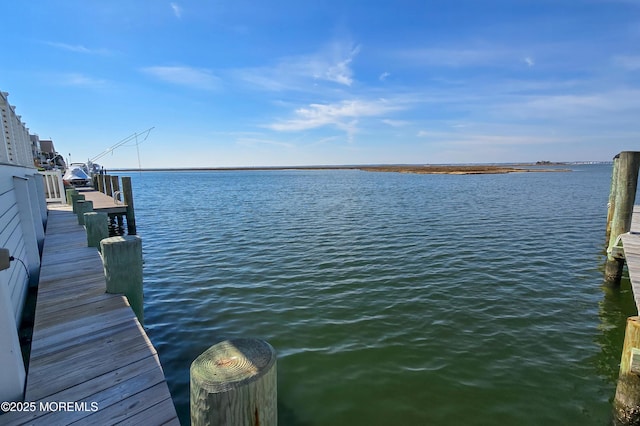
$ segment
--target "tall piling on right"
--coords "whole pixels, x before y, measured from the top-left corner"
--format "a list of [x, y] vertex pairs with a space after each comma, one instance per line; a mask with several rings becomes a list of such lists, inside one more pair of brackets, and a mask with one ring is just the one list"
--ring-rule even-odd
[[605, 242], [608, 248], [611, 231], [611, 224], [615, 207], [615, 196], [617, 188], [618, 178], [618, 163], [619, 155], [616, 155], [613, 159], [611, 186], [608, 205], [608, 211], [606, 233]]
[[127, 205], [126, 215], [127, 225], [127, 231], [128, 235], [136, 235], [135, 211], [134, 206], [132, 186], [130, 177], [122, 177], [122, 190], [124, 197], [125, 204]]
[[605, 283], [612, 285], [619, 285], [624, 267], [624, 256], [620, 247], [620, 236], [630, 231], [632, 217], [640, 165], [640, 151], [624, 151], [614, 158], [613, 172], [607, 222], [607, 234], [608, 238], [607, 259], [605, 265]]

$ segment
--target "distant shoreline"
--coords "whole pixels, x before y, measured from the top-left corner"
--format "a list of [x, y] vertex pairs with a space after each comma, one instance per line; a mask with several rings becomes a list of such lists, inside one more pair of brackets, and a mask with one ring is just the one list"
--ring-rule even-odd
[[165, 172], [202, 171], [258, 171], [281, 170], [359, 170], [371, 172], [388, 172], [422, 174], [454, 174], [458, 175], [479, 174], [498, 174], [532, 172], [569, 172], [569, 169], [547, 168], [551, 166], [560, 166], [565, 165], [569, 163], [547, 163], [541, 164], [530, 164], [498, 165], [366, 165], [324, 166], [295, 166], [231, 167], [204, 167], [182, 168], [152, 168], [134, 169], [124, 168], [110, 169], [109, 172], [148, 172], [161, 171]]
[[[553, 169], [537, 167], [533, 165], [525, 166], [508, 166], [486, 165], [456, 166], [434, 166], [428, 165], [426, 166], [387, 166], [365, 167], [360, 168], [361, 170], [375, 172], [393, 172], [402, 173], [425, 174], [454, 174], [458, 175], [479, 174], [502, 174], [511, 173], [534, 172], [569, 172], [569, 169]], [[549, 164], [544, 165], [549, 167]]]

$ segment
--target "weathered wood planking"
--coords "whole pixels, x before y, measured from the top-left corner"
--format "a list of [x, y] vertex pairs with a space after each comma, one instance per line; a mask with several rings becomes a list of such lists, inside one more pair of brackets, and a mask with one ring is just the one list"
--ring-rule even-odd
[[91, 188], [77, 188], [79, 193], [85, 195], [85, 200], [92, 201], [94, 211], [98, 212], [115, 213], [126, 213], [127, 209], [127, 205], [123, 203], [116, 203], [113, 198]]
[[625, 258], [633, 291], [634, 297], [638, 311], [640, 313], [640, 205], [635, 205], [632, 218], [631, 233], [622, 236]]
[[60, 402], [97, 403], [99, 410], [11, 413], [0, 416], [0, 423], [11, 425], [36, 424], [68, 424], [74, 422], [86, 424], [179, 424], [176, 413], [156, 351], [124, 297], [105, 293], [105, 283], [101, 258], [95, 248], [86, 247], [86, 236], [69, 207], [50, 209], [39, 285], [30, 362], [25, 395], [25, 402]]

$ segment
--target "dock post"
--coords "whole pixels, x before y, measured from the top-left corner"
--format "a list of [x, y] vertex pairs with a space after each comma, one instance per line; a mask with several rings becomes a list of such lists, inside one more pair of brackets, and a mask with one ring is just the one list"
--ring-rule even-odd
[[[630, 231], [633, 209], [637, 187], [638, 173], [640, 166], [640, 151], [624, 151], [619, 154], [614, 162], [614, 175], [615, 182], [612, 182], [612, 186], [613, 196], [610, 195], [610, 201], [613, 201], [609, 209], [611, 215], [610, 222], [610, 232], [607, 253], [607, 260], [605, 264], [605, 283], [613, 285], [619, 285], [624, 267], [624, 258], [614, 254], [614, 249], [620, 235]], [[609, 222], [606, 227], [609, 228]]]
[[119, 178], [118, 176], [111, 176], [112, 195], [119, 191], [120, 191]]
[[108, 222], [108, 216], [106, 213], [94, 212], [84, 213], [84, 219], [87, 237], [87, 247], [97, 247], [100, 251], [100, 242], [101, 240], [109, 237]]
[[640, 317], [636, 316], [627, 318], [624, 343], [621, 358], [619, 375], [613, 404], [614, 412], [614, 421], [616, 425], [633, 425], [640, 424], [640, 379], [639, 375], [640, 351]]
[[104, 192], [106, 196], [112, 197], [113, 192], [112, 191], [112, 180], [110, 175], [105, 175], [104, 178]]
[[619, 153], [613, 159], [611, 186], [608, 205], [608, 210], [606, 232], [605, 243], [608, 249], [611, 231], [611, 224], [614, 212], [615, 206], [615, 196], [617, 188], [618, 179], [618, 175]]
[[84, 225], [84, 214], [93, 211], [93, 202], [89, 200], [81, 200], [77, 201], [77, 214], [78, 224], [80, 225]]
[[231, 339], [215, 344], [195, 359], [190, 368], [190, 403], [191, 425], [224, 426], [273, 426], [277, 425], [277, 389], [276, 354], [272, 346], [264, 340], [256, 339]]
[[72, 189], [67, 189], [65, 190], [66, 196], [66, 200], [68, 205], [73, 205], [73, 202], [72, 197], [74, 194], [78, 194], [77, 190], [74, 188], [70, 188]]
[[104, 176], [105, 175], [102, 174], [98, 175], [97, 184], [97, 190], [102, 193], [106, 192], [105, 191], [104, 182]]
[[84, 201], [85, 199], [85, 195], [83, 194], [79, 194], [76, 190], [71, 196], [71, 198], [72, 210], [74, 214], [77, 214], [77, 202], [80, 201]]
[[131, 178], [122, 176], [122, 189], [124, 197], [124, 201], [127, 206], [126, 214], [127, 226], [127, 231], [128, 235], [136, 235], [136, 230], [135, 215], [133, 195], [131, 182]]
[[141, 325], [143, 325], [143, 306], [142, 241], [140, 237], [128, 235], [129, 236], [119, 236], [102, 239], [100, 243], [106, 282], [106, 292], [114, 294], [124, 294], [127, 298], [131, 307], [136, 315]]

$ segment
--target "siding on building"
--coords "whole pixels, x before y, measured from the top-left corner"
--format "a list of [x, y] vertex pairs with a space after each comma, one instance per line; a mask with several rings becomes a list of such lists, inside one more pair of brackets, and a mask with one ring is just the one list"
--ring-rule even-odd
[[44, 197], [35, 185], [29, 184], [43, 178], [35, 169], [0, 165], [0, 247], [8, 249], [12, 256], [24, 262], [24, 266], [18, 261], [12, 262], [10, 268], [0, 272], [0, 284], [5, 285], [8, 291], [15, 320], [19, 323], [21, 316], [28, 285], [37, 283], [39, 272], [39, 262], [41, 243], [44, 233], [41, 208], [40, 197]]
[[18, 260], [11, 261], [8, 269], [0, 271], [0, 363], [3, 367], [0, 371], [0, 400], [21, 400], [24, 387], [25, 371], [18, 336], [18, 329], [20, 325], [26, 297], [30, 285], [36, 285], [39, 279], [41, 250], [43, 246], [46, 217], [46, 205], [44, 198], [42, 175], [33, 168], [0, 164], [0, 247], [8, 249], [11, 256]]
[[40, 257], [44, 239], [44, 229], [46, 222], [46, 207], [43, 177], [34, 166], [34, 146], [37, 147], [38, 139], [32, 140], [29, 134], [29, 130], [15, 112], [15, 107], [8, 103], [8, 93], [0, 91], [0, 248], [6, 248], [16, 260], [12, 261], [7, 269], [0, 271], [0, 366], [0, 401], [22, 401], [26, 374], [18, 337], [18, 333], [29, 285], [37, 285], [40, 271]]
[[0, 128], [1, 132], [0, 141], [0, 163], [18, 165], [26, 167], [33, 167], [32, 144], [28, 129], [22, 121], [20, 116], [16, 114], [14, 106], [10, 105], [8, 98], [9, 93], [0, 91]]

